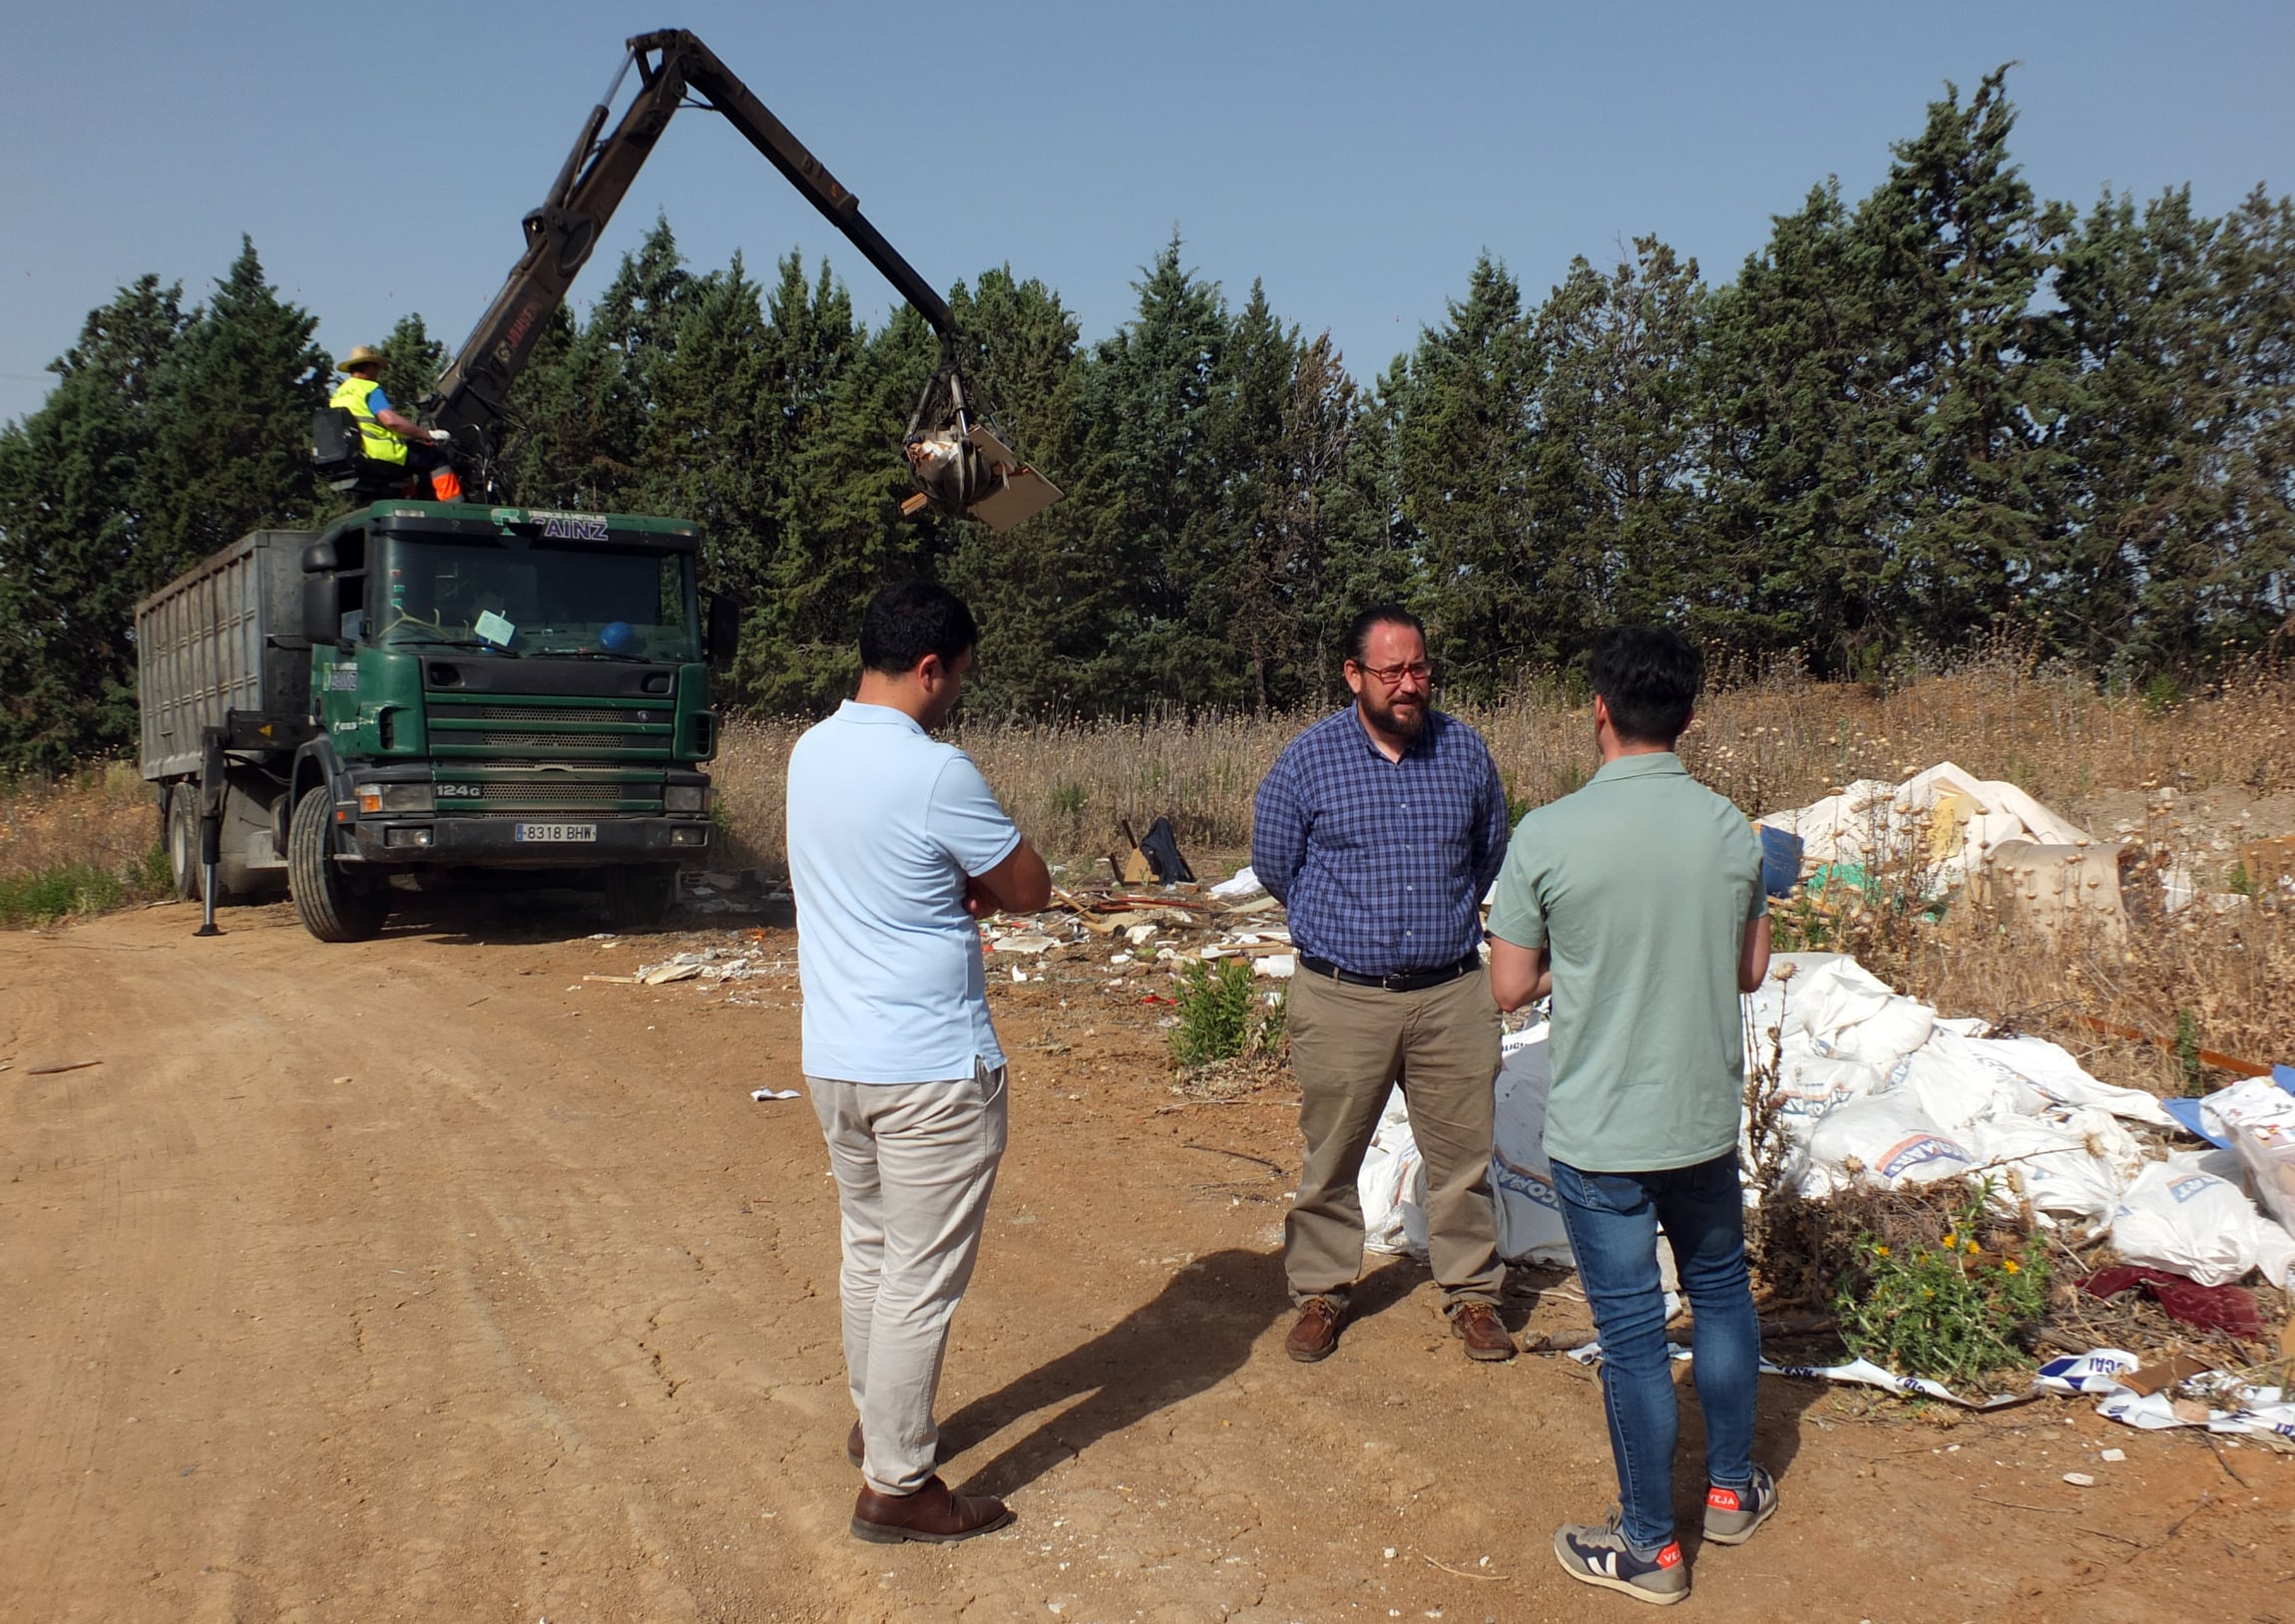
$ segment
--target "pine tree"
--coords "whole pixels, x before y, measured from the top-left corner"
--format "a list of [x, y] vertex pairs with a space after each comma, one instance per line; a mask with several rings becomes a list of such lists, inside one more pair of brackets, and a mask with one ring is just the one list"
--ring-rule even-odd
[[146, 274], [88, 316], [78, 343], [50, 366], [60, 380], [40, 410], [0, 429], [0, 771], [62, 771], [83, 754], [126, 747], [135, 737], [133, 604], [175, 574], [179, 556], [154, 533], [153, 505], [168, 494], [147, 483], [159, 467], [158, 449], [176, 402], [166, 386], [188, 320], [180, 306], [181, 288]]
[[2005, 67], [1987, 76], [1965, 108], [1955, 88], [1931, 107], [1923, 135], [1897, 146], [1889, 178], [1859, 210], [1855, 229], [1876, 254], [1883, 333], [1890, 345], [1898, 446], [1887, 460], [1913, 474], [1904, 484], [1889, 566], [1895, 612], [1905, 630], [1940, 648], [1954, 648], [2015, 617], [2019, 607], [2056, 569], [2055, 461], [2045, 442], [2061, 346], [2052, 317], [2034, 307], [2070, 210], [2038, 202], [2007, 153], [2016, 113], [2004, 94]]
[[1111, 508], [1120, 596], [1114, 621], [1121, 688], [1135, 704], [1234, 703], [1243, 697], [1242, 668], [1225, 636], [1224, 619], [1235, 559], [1219, 545], [1216, 517], [1221, 480], [1216, 430], [1232, 380], [1226, 364], [1232, 324], [1219, 288], [1182, 267], [1176, 232], [1135, 285], [1140, 297], [1137, 316], [1099, 349], [1086, 410], [1092, 421], [1094, 462]]
[[399, 319], [379, 347], [385, 359], [379, 380], [385, 394], [401, 412], [412, 417], [420, 405], [433, 394], [447, 359], [445, 344], [431, 338], [421, 314], [411, 312]]
[[331, 506], [309, 456], [311, 417], [330, 395], [331, 361], [313, 342], [317, 321], [309, 312], [281, 300], [265, 279], [252, 243], [242, 236], [242, 251], [173, 350], [162, 386], [174, 403], [163, 419], [151, 513], [163, 555], [177, 566], [209, 556], [252, 529], [306, 525]]
[[960, 338], [959, 358], [969, 385], [1017, 450], [1065, 490], [1061, 503], [1002, 535], [973, 520], [945, 521], [940, 577], [971, 606], [983, 632], [975, 678], [968, 680], [966, 705], [969, 712], [1074, 712], [1123, 707], [1110, 674], [1110, 621], [1121, 588], [1112, 517], [1084, 413], [1090, 358], [1080, 350], [1078, 322], [1041, 280], [1018, 278], [1004, 265], [952, 290], [951, 304]]
[[[808, 282], [800, 254], [792, 251], [779, 262], [777, 280], [766, 295], [766, 325], [754, 379], [755, 455], [770, 532], [760, 537], [759, 568], [733, 678], [746, 702], [771, 710], [813, 709], [851, 683], [852, 632], [858, 630], [851, 575], [825, 549], [825, 536], [834, 529], [817, 510], [822, 482], [837, 483], [828, 465], [800, 466], [806, 446], [828, 427], [841, 382], [868, 346], [868, 338], [853, 316], [850, 296], [824, 262]], [[858, 432], [891, 437], [905, 422], [906, 402], [887, 426], [890, 409], [866, 408], [855, 396], [847, 404], [873, 423]]]
[[745, 598], [755, 590], [774, 528], [778, 484], [765, 457], [761, 392], [769, 334], [758, 288], [737, 252], [726, 269], [692, 280], [683, 298], [684, 314], [671, 353], [652, 370], [639, 454], [640, 471], [629, 500], [640, 511], [685, 517], [703, 527], [705, 587]]
[[1877, 252], [1854, 231], [1836, 183], [1811, 190], [1799, 212], [1775, 217], [1770, 241], [1713, 300], [1704, 359], [1713, 429], [1708, 454], [1712, 517], [1723, 562], [1736, 565], [1744, 589], [1733, 615], [1733, 638], [1749, 653], [1800, 652], [1821, 672], [1861, 669], [1885, 651], [1897, 630], [1885, 606], [1892, 524], [1913, 475], [1890, 381], [1889, 345], [1882, 329]]
[[1424, 604], [1442, 658], [1445, 681], [1463, 691], [1490, 693], [1511, 678], [1526, 655], [1551, 652], [1526, 642], [1525, 628], [1544, 619], [1544, 564], [1528, 547], [1534, 514], [1530, 486], [1542, 473], [1532, 431], [1541, 364], [1533, 329], [1523, 310], [1519, 284], [1487, 253], [1476, 261], [1465, 300], [1450, 302], [1447, 321], [1424, 332], [1408, 361], [1381, 388], [1394, 419], [1393, 462], [1400, 516], [1410, 527], [1426, 585]]
[[1634, 240], [1634, 258], [1603, 276], [1581, 257], [1535, 316], [1536, 350], [1543, 364], [1538, 384], [1535, 439], [1539, 476], [1531, 482], [1529, 547], [1543, 584], [1519, 638], [1552, 660], [1583, 653], [1595, 628], [1606, 622], [1667, 623], [1710, 632], [1727, 629], [1735, 591], [1716, 560], [1701, 488], [1707, 425], [1700, 359], [1707, 296], [1695, 266], [1652, 237]]

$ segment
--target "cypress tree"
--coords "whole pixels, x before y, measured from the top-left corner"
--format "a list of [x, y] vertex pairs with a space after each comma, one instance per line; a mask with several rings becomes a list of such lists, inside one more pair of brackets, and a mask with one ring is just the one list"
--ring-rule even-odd
[[156, 531], [154, 510], [168, 501], [158, 451], [177, 403], [167, 386], [187, 323], [179, 288], [146, 274], [86, 318], [79, 342], [50, 365], [60, 381], [37, 412], [0, 428], [0, 770], [58, 772], [88, 752], [124, 748], [135, 738], [133, 605], [189, 562]]

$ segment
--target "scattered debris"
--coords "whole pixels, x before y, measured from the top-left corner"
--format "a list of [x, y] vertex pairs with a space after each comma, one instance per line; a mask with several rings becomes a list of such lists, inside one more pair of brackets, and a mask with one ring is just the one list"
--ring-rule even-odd
[[25, 1071], [28, 1076], [59, 1074], [97, 1066], [104, 1063], [100, 1058], [80, 1061], [52, 1063], [32, 1066]]
[[1863, 779], [1806, 807], [1766, 814], [1759, 825], [1801, 838], [1804, 865], [1857, 864], [1869, 869], [1886, 863], [1907, 864], [1917, 860], [1932, 871], [1937, 895], [1956, 889], [1984, 870], [1997, 851], [2011, 842], [2077, 848], [2096, 846], [2095, 838], [2062, 819], [2013, 783], [1978, 780], [1952, 762], [1943, 762], [1897, 785]]
[[994, 951], [1026, 955], [1042, 955], [1060, 945], [1056, 940], [1048, 936], [1033, 934], [1016, 934], [992, 939], [990, 945]]
[[800, 1097], [800, 1091], [795, 1089], [776, 1090], [769, 1088], [758, 1088], [751, 1091], [751, 1100], [757, 1102], [765, 1102], [792, 1099]]
[[2107, 1300], [2126, 1291], [2139, 1290], [2158, 1303], [2170, 1317], [2197, 1328], [2221, 1330], [2245, 1339], [2260, 1339], [2264, 1325], [2253, 1294], [2235, 1285], [2208, 1286], [2167, 1270], [2135, 1265], [2123, 1265], [2099, 1271], [2081, 1282], [2081, 1289], [2091, 1296]]
[[1222, 902], [1239, 903], [1266, 895], [1265, 889], [1249, 865], [1239, 868], [1233, 876], [1208, 888], [1208, 895]]

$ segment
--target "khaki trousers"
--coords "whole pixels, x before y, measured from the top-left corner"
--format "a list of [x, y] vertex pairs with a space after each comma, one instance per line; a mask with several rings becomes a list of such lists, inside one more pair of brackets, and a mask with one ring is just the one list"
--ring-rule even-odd
[[1290, 982], [1287, 1019], [1292, 1067], [1302, 1086], [1300, 1123], [1306, 1146], [1300, 1186], [1285, 1227], [1285, 1270], [1294, 1303], [1319, 1295], [1343, 1301], [1361, 1269], [1365, 1235], [1357, 1176], [1392, 1084], [1404, 1091], [1413, 1135], [1427, 1167], [1431, 1267], [1449, 1310], [1470, 1302], [1499, 1303], [1503, 1284], [1489, 1174], [1493, 1145], [1495, 1082], [1500, 1060], [1501, 1018], [1483, 969], [1436, 988], [1402, 994], [1341, 983], [1300, 970]]
[[850, 1394], [865, 1440], [864, 1480], [881, 1493], [913, 1493], [933, 1474], [938, 1433], [933, 1412], [951, 1318], [974, 1271], [987, 1208], [1007, 1134], [1006, 1069], [982, 1069], [971, 1079], [901, 1084], [871, 1084], [807, 1076], [807, 1083], [828, 1147], [840, 1197], [842, 1330]]

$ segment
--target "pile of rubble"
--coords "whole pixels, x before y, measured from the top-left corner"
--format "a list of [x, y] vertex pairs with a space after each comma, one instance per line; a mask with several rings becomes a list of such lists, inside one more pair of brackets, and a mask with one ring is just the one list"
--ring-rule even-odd
[[1261, 888], [1246, 867], [1232, 880], [1208, 887], [1180, 882], [1150, 889], [1118, 885], [1104, 889], [1055, 887], [1053, 907], [1032, 916], [997, 916], [982, 927], [984, 950], [1007, 967], [1013, 983], [1041, 979], [1044, 965], [1056, 960], [1103, 967], [1122, 979], [1151, 973], [1170, 974], [1188, 962], [1248, 961], [1255, 976], [1279, 980], [1292, 976], [1297, 960], [1279, 903]]
[[1978, 779], [1948, 760], [1897, 784], [1863, 779], [1807, 806], [1768, 813], [1758, 821], [1770, 842], [1780, 841], [1815, 896], [1840, 885], [1863, 890], [1885, 871], [1935, 901], [1963, 896], [2048, 935], [2074, 923], [2116, 941], [2132, 921], [2204, 904], [2220, 912], [2246, 907], [2256, 895], [2276, 895], [2295, 902], [2295, 836], [2247, 841], [2236, 854], [2245, 890], [2210, 889], [2180, 853], [2151, 850], [2132, 825], [2122, 825], [2117, 843], [2102, 841], [2067, 821], [2010, 782]]

